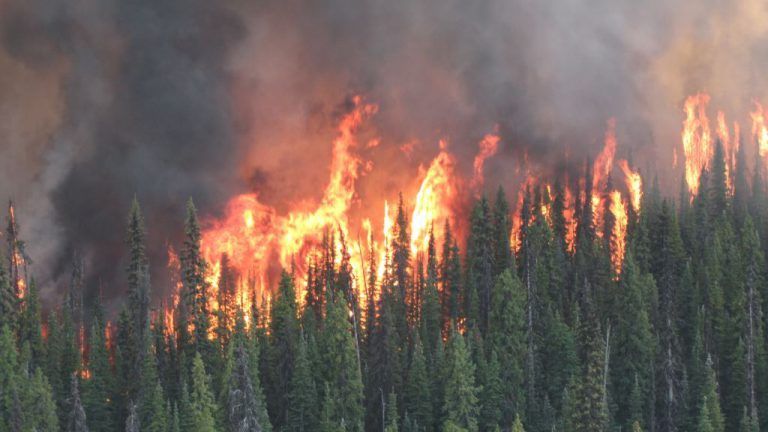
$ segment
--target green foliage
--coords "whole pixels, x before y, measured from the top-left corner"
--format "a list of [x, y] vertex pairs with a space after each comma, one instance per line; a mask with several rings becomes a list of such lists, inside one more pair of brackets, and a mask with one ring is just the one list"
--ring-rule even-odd
[[478, 417], [479, 413], [478, 402], [478, 389], [475, 380], [475, 366], [472, 360], [464, 337], [454, 329], [450, 338], [446, 354], [444, 376], [445, 385], [443, 409], [444, 422], [443, 424], [444, 430], [466, 430], [470, 432], [476, 432], [478, 428]]

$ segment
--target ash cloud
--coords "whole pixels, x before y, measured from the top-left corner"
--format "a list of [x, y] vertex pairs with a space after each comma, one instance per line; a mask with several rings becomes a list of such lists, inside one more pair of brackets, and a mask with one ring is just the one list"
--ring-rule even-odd
[[[166, 245], [179, 243], [185, 198], [193, 196], [203, 215], [215, 215], [232, 194], [255, 189], [264, 201], [282, 211], [304, 199], [318, 198], [326, 181], [334, 125], [349, 95], [360, 93], [381, 108], [362, 137], [382, 139], [378, 146], [360, 150], [374, 167], [358, 184], [362, 202], [408, 189], [419, 166], [435, 156], [438, 139], [447, 138], [463, 169], [469, 169], [478, 141], [497, 126], [502, 138], [500, 154], [488, 161], [486, 186], [514, 184], [523, 158], [557, 169], [564, 154], [579, 162], [599, 151], [606, 119], [616, 117], [620, 152], [632, 154], [642, 168], [671, 158], [671, 147], [679, 144], [680, 107], [686, 95], [698, 91], [710, 91], [714, 104], [745, 123], [752, 101], [766, 96], [767, 7], [759, 1], [623, 1], [441, 0], [318, 0], [212, 1], [199, 0], [0, 0], [0, 198], [15, 198], [23, 233], [35, 262], [34, 272], [52, 300], [66, 287], [72, 250], [78, 249], [87, 260], [88, 288], [93, 294], [102, 285], [106, 300], [118, 299], [124, 290], [123, 263], [124, 220], [131, 198], [136, 194], [145, 210], [155, 290], [162, 293]], [[408, 142], [414, 149], [409, 156], [399, 149]], [[665, 179], [676, 187], [678, 178]]]

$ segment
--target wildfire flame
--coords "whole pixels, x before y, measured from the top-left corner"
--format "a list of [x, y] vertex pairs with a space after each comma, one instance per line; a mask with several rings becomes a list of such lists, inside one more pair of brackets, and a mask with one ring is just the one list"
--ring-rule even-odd
[[713, 154], [712, 138], [706, 111], [710, 98], [705, 92], [687, 97], [684, 105], [685, 119], [683, 123], [682, 139], [685, 158], [685, 178], [692, 197], [697, 195], [702, 171], [707, 168]]
[[593, 221], [598, 236], [603, 237], [602, 229], [604, 221], [604, 198], [603, 194], [607, 186], [608, 179], [611, 173], [616, 149], [615, 120], [612, 118], [608, 120], [604, 138], [604, 148], [594, 161], [593, 170], [592, 185], [591, 202], [593, 214]]
[[630, 202], [634, 211], [639, 214], [642, 198], [642, 177], [638, 171], [632, 170], [626, 160], [620, 160], [619, 165], [625, 177], [625, 182], [630, 198]]
[[616, 276], [620, 275], [625, 254], [627, 228], [628, 224], [627, 210], [622, 198], [621, 192], [614, 190], [609, 193], [610, 201], [609, 209], [614, 218], [613, 230], [610, 236], [610, 250], [612, 267]]
[[481, 188], [484, 180], [484, 176], [483, 173], [485, 160], [490, 157], [496, 154], [498, 148], [498, 144], [500, 140], [499, 136], [494, 134], [488, 134], [478, 143], [479, 151], [475, 158], [473, 164], [473, 171], [474, 173], [471, 184], [473, 189], [477, 190]]
[[[414, 209], [412, 213], [410, 231], [411, 236], [410, 243], [411, 251], [414, 256], [419, 252], [423, 252], [427, 250], [431, 228], [434, 222], [452, 218], [452, 212], [449, 206], [456, 197], [458, 187], [454, 181], [455, 159], [447, 150], [446, 142], [441, 140], [440, 145], [441, 151], [433, 160], [425, 174], [416, 196]], [[478, 168], [477, 162], [480, 155], [475, 158], [475, 175]], [[480, 173], [482, 173], [482, 161], [487, 155], [480, 159]], [[481, 146], [481, 155], [489, 148]]]

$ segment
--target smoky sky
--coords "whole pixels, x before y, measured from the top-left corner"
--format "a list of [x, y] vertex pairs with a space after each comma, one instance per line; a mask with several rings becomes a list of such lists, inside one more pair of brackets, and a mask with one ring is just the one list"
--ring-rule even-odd
[[[74, 250], [85, 256], [88, 293], [101, 292], [110, 304], [118, 304], [124, 289], [124, 227], [130, 200], [136, 195], [144, 209], [155, 292], [164, 292], [167, 246], [180, 244], [185, 201], [192, 196], [204, 219], [218, 215], [232, 194], [255, 190], [265, 202], [283, 211], [301, 200], [317, 199], [326, 180], [334, 125], [352, 95], [361, 94], [380, 109], [360, 136], [380, 139], [380, 145], [360, 150], [373, 167], [358, 184], [359, 195], [396, 194], [437, 151], [437, 140], [445, 138], [463, 170], [469, 168], [479, 139], [496, 129], [501, 137], [501, 153], [488, 162], [486, 185], [513, 183], [523, 159], [551, 167], [564, 156], [577, 161], [599, 152], [606, 120], [615, 116], [620, 153], [650, 172], [656, 160], [669, 160], [679, 134], [681, 101], [692, 92], [708, 91], [714, 103], [738, 119], [746, 118], [753, 101], [765, 97], [768, 13], [761, 1], [670, 1], [396, 0], [269, 0], [255, 1], [235, 0], [0, 0], [0, 197], [16, 200], [23, 237], [34, 260], [33, 271], [50, 303], [60, 297], [67, 284]], [[407, 154], [399, 149], [409, 142], [414, 150]]]

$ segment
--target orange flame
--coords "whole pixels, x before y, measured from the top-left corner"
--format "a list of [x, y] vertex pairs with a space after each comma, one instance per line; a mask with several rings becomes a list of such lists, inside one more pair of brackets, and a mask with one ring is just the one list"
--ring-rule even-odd
[[415, 204], [411, 219], [410, 233], [411, 237], [410, 242], [411, 251], [414, 256], [420, 251], [425, 252], [428, 246], [430, 230], [434, 222], [450, 219], [452, 212], [450, 206], [457, 194], [457, 186], [454, 181], [455, 159], [445, 148], [445, 142], [440, 142], [441, 151], [431, 163], [424, 176], [416, 196]]
[[593, 214], [593, 221], [598, 237], [602, 237], [602, 231], [604, 216], [603, 194], [606, 188], [608, 180], [612, 170], [616, 147], [615, 124], [615, 118], [608, 119], [604, 141], [604, 148], [595, 160], [593, 168], [592, 189], [591, 202]]
[[484, 177], [483, 173], [485, 160], [490, 157], [496, 154], [498, 148], [498, 144], [500, 140], [499, 136], [495, 134], [488, 134], [478, 143], [479, 150], [474, 159], [473, 166], [474, 174], [471, 183], [473, 189], [480, 189], [482, 186], [484, 181]]
[[575, 252], [577, 227], [578, 223], [576, 217], [576, 209], [575, 198], [569, 186], [566, 185], [564, 195], [564, 206], [563, 215], [565, 222], [565, 241], [567, 250], [571, 253]]
[[685, 178], [692, 197], [697, 195], [702, 171], [707, 168], [709, 161], [712, 157], [713, 151], [712, 138], [706, 111], [710, 98], [706, 93], [700, 93], [689, 97], [685, 100], [684, 111], [686, 116], [683, 124], [682, 139], [685, 158]]
[[768, 162], [768, 122], [766, 122], [766, 114], [761, 104], [755, 101], [755, 111], [751, 112], [752, 124], [752, 135], [758, 146], [758, 155]]
[[621, 192], [614, 190], [609, 194], [610, 200], [610, 209], [615, 221], [610, 238], [610, 245], [611, 261], [614, 272], [616, 276], [620, 275], [625, 254], [626, 239], [628, 218], [626, 208], [622, 199]]
[[634, 211], [639, 214], [642, 198], [642, 178], [639, 172], [631, 169], [627, 161], [625, 160], [620, 160], [619, 165], [625, 177], [625, 183], [630, 196], [630, 202]]

